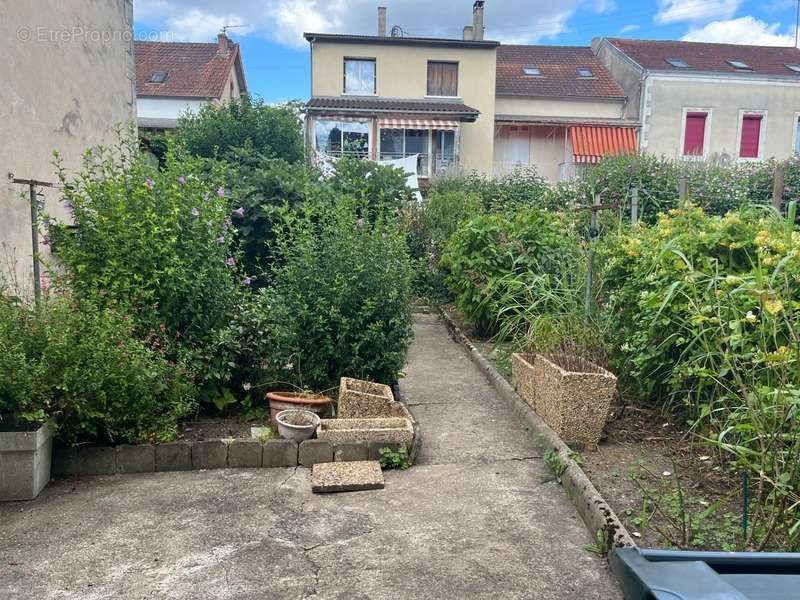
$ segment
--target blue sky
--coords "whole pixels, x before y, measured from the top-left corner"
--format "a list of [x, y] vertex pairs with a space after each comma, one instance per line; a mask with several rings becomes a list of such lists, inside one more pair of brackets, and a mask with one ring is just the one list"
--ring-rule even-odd
[[[214, 41], [217, 33], [224, 25], [239, 26], [229, 29], [229, 35], [241, 44], [249, 89], [269, 102], [307, 98], [309, 94], [309, 50], [302, 36], [303, 31], [374, 34], [376, 26], [378, 5], [388, 6], [388, 26], [399, 25], [410, 36], [460, 37], [463, 26], [472, 22], [472, 0], [257, 0], [134, 0], [137, 39], [157, 38], [178, 41]], [[794, 45], [796, 0], [560, 0], [486, 0], [486, 18], [487, 38], [507, 43], [526, 43], [588, 45], [593, 37], [608, 36], [779, 45]]]

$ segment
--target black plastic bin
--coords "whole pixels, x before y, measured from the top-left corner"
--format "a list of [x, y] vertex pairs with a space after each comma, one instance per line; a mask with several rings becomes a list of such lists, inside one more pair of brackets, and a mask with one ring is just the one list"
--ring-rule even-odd
[[613, 551], [610, 558], [612, 568], [620, 582], [626, 600], [800, 600], [800, 554], [790, 553], [745, 553], [673, 551], [632, 548], [621, 548]]

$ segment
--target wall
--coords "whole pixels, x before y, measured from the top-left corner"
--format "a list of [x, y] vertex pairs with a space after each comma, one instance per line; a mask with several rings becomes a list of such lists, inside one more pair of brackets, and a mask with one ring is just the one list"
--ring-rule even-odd
[[[535, 167], [538, 174], [552, 183], [559, 181], [559, 164], [571, 161], [572, 150], [566, 126], [506, 126], [498, 127], [495, 139], [495, 151], [494, 176], [501, 176], [513, 170], [519, 161], [523, 164], [526, 156], [529, 164]], [[523, 146], [527, 142], [527, 149]]]
[[[30, 207], [19, 195], [28, 189], [9, 183], [7, 174], [13, 172], [15, 176], [55, 182], [52, 152], [58, 149], [68, 170], [80, 166], [82, 153], [89, 147], [116, 140], [115, 126], [133, 122], [135, 115], [133, 44], [131, 31], [133, 15], [131, 0], [34, 0], [0, 3], [0, 79], [0, 135], [4, 142], [0, 147], [0, 272], [7, 271], [9, 254], [16, 257], [15, 274], [24, 288], [32, 289], [31, 268]], [[56, 191], [48, 191], [45, 196], [46, 210], [57, 217], [67, 218]]]
[[425, 97], [427, 89], [427, 60], [455, 61], [459, 63], [459, 94], [465, 104], [480, 111], [480, 116], [475, 123], [462, 124], [460, 156], [461, 166], [468, 170], [474, 169], [486, 174], [492, 174], [493, 155], [496, 54], [495, 48], [480, 49], [371, 44], [356, 44], [325, 42], [316, 42], [312, 49], [312, 96], [341, 96], [343, 92], [343, 57], [368, 58], [376, 60], [376, 73], [377, 95], [385, 98], [420, 99]]
[[628, 99], [622, 115], [626, 119], [640, 120], [642, 82], [643, 70], [636, 64], [621, 53], [608, 42], [602, 39], [595, 39], [592, 43], [592, 48], [595, 55], [611, 76], [624, 91]]
[[796, 115], [800, 110], [800, 83], [793, 83], [778, 79], [755, 81], [750, 77], [738, 79], [730, 76], [686, 78], [663, 75], [648, 75], [645, 113], [647, 117], [643, 131], [643, 138], [648, 152], [673, 158], [680, 157], [683, 108], [711, 108], [711, 118], [707, 146], [710, 154], [727, 153], [733, 158], [738, 157], [737, 136], [740, 125], [740, 110], [767, 110], [766, 129], [764, 139], [764, 158], [787, 158], [792, 154]]
[[176, 119], [188, 111], [190, 112], [197, 113], [205, 102], [198, 99], [183, 99], [160, 97], [139, 97], [136, 102], [138, 118], [165, 118]]
[[624, 105], [623, 100], [611, 102], [539, 98], [517, 97], [511, 97], [503, 96], [496, 99], [495, 111], [497, 115], [531, 116], [544, 117], [576, 118], [618, 119], [622, 116]]

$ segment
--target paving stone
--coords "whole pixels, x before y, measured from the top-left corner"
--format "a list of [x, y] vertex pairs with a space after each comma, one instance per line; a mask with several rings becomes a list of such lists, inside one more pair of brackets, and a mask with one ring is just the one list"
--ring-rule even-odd
[[224, 468], [227, 466], [228, 446], [223, 440], [211, 440], [209, 441], [197, 441], [192, 444], [192, 470]]
[[278, 439], [273, 439], [265, 442], [263, 449], [262, 467], [270, 468], [296, 467], [298, 463], [298, 444], [292, 440]]
[[78, 449], [78, 474], [82, 476], [111, 475], [116, 474], [116, 452], [114, 448], [110, 447], [87, 447]]
[[384, 478], [379, 463], [375, 461], [357, 461], [353, 462], [324, 463], [316, 464], [312, 467], [312, 493], [325, 493], [368, 490], [384, 488]]
[[78, 475], [78, 455], [77, 448], [54, 448], [53, 451], [51, 467], [51, 477], [70, 477]]
[[232, 468], [261, 468], [262, 464], [262, 459], [263, 445], [257, 440], [235, 440], [229, 445], [228, 452], [228, 466]]
[[116, 471], [121, 474], [128, 473], [145, 473], [155, 471], [155, 446], [148, 444], [140, 445], [124, 445], [117, 447], [116, 466]]
[[155, 465], [156, 471], [163, 472], [192, 470], [192, 454], [191, 445], [186, 442], [174, 442], [172, 443], [160, 444], [155, 446]]
[[401, 448], [406, 448], [405, 444], [385, 442], [378, 440], [373, 440], [369, 442], [368, 455], [369, 460], [380, 460], [380, 449], [384, 448], [388, 448], [395, 452], [399, 452]]
[[299, 445], [298, 459], [298, 463], [303, 466], [310, 467], [318, 463], [329, 463], [333, 461], [333, 450], [331, 444], [323, 440], [313, 439], [304, 441]]
[[333, 458], [334, 462], [341, 462], [364, 461], [368, 459], [368, 447], [367, 442], [346, 442], [338, 443], [333, 445]]

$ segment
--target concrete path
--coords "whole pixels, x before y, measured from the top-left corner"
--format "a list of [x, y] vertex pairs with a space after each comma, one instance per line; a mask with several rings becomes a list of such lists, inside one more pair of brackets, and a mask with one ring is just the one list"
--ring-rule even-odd
[[385, 490], [320, 496], [310, 494], [309, 473], [306, 469], [233, 470], [136, 475], [63, 481], [50, 486], [36, 502], [0, 504], [0, 599], [116, 600], [329, 599], [563, 599], [604, 600], [621, 598], [604, 562], [582, 549], [591, 539], [558, 484], [541, 482], [548, 474], [530, 435], [516, 422], [460, 348], [448, 338], [444, 326], [433, 316], [419, 316], [402, 390], [423, 428], [424, 442], [418, 465], [406, 472], [387, 472]]

